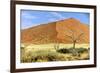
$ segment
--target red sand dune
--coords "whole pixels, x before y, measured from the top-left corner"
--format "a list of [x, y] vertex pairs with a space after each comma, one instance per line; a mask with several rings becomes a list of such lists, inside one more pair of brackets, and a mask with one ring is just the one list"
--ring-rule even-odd
[[77, 20], [73, 18], [68, 18], [70, 19], [60, 20], [62, 21], [53, 22], [45, 24], [43, 24], [26, 29], [22, 30], [21, 31], [21, 42], [24, 43], [28, 43], [39, 44], [54, 43], [58, 42], [61, 43], [72, 43], [72, 39], [68, 36], [74, 36], [72, 37], [77, 38], [81, 33], [83, 34], [79, 39], [78, 37], [78, 41], [77, 39], [78, 43], [89, 43], [89, 26], [85, 24], [84, 24]]

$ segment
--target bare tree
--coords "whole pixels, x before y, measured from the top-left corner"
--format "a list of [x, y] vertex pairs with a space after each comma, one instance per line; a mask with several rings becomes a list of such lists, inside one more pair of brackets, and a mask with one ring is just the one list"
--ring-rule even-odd
[[[63, 33], [65, 37], [69, 38], [69, 39], [73, 44], [73, 53], [74, 55], [78, 55], [77, 51], [75, 50], [76, 46], [76, 42], [77, 44], [81, 39], [82, 41], [82, 36], [85, 34], [81, 31], [75, 30], [76, 29], [63, 28], [59, 28], [60, 30], [64, 30], [64, 31], [60, 33]], [[65, 32], [65, 30], [66, 30], [66, 31]]]
[[[84, 33], [82, 32], [80, 32], [80, 33], [74, 30], [68, 29], [70, 30], [66, 30], [69, 31], [71, 35], [68, 35], [65, 30], [65, 36], [70, 38], [73, 43], [73, 48], [74, 50], [77, 42], [78, 44], [79, 39], [80, 40]], [[78, 33], [78, 34], [77, 35], [77, 33]]]

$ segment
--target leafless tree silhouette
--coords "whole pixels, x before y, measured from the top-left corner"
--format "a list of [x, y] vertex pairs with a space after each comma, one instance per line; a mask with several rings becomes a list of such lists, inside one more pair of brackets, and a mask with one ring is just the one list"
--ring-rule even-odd
[[[78, 55], [77, 51], [75, 50], [76, 46], [76, 42], [77, 43], [82, 40], [83, 40], [82, 36], [85, 34], [81, 31], [75, 30], [76, 29], [64, 28], [59, 28], [60, 30], [64, 30], [64, 31], [60, 33], [63, 33], [66, 38], [70, 38], [68, 39], [73, 43], [73, 47], [72, 45], [74, 55]], [[66, 30], [66, 31], [65, 32], [65, 30]]]
[[[73, 48], [74, 50], [77, 42], [78, 44], [78, 42], [84, 34], [85, 33], [81, 32], [80, 33], [74, 30], [69, 29], [69, 30], [66, 31], [70, 32], [70, 35], [67, 34], [65, 30], [65, 36], [70, 38], [73, 43]], [[77, 35], [77, 33], [78, 33], [78, 34]]]

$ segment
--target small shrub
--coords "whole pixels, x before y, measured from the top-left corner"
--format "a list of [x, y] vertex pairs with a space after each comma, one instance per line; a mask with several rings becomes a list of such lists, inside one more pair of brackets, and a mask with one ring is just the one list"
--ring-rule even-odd
[[78, 48], [76, 49], [78, 53], [81, 53], [88, 52], [88, 49], [84, 48]]
[[62, 61], [66, 59], [61, 55], [60, 55], [56, 52], [48, 52], [44, 54], [37, 54], [37, 56], [35, 56], [35, 62], [39, 62], [52, 61]]
[[66, 54], [67, 53], [71, 53], [70, 49], [62, 48], [63, 49], [58, 49], [57, 52]]
[[50, 52], [52, 53], [48, 53], [48, 61], [62, 61], [66, 60], [64, 56], [56, 52]]
[[32, 60], [31, 56], [25, 56], [21, 57], [21, 62], [25, 63], [26, 62], [32, 62]]
[[68, 61], [69, 61], [73, 60], [72, 56], [68, 57], [67, 56]]
[[24, 49], [26, 47], [22, 47], [21, 45], [21, 49]]

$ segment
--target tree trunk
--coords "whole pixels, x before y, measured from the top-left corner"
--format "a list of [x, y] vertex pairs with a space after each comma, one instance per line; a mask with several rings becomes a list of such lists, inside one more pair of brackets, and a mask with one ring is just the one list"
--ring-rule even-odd
[[76, 41], [74, 41], [73, 44], [73, 49], [75, 49]]
[[76, 39], [74, 42], [73, 40], [73, 55], [77, 56], [78, 54], [75, 48], [76, 43]]

